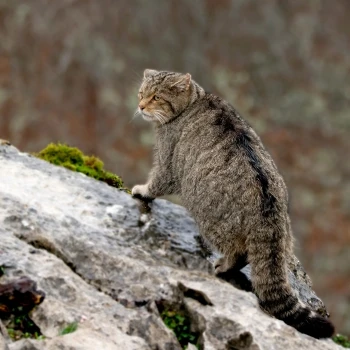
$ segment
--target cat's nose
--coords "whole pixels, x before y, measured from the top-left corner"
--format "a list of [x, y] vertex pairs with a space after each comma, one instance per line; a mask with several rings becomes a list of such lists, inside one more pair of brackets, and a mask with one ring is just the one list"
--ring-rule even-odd
[[139, 107], [142, 111], [145, 107], [145, 105], [140, 103], [139, 106]]

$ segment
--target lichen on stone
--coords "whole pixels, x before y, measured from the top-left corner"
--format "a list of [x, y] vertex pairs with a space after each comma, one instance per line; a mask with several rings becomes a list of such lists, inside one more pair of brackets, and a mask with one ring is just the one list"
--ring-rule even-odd
[[111, 186], [121, 189], [123, 189], [123, 183], [120, 177], [103, 169], [104, 163], [98, 157], [84, 155], [78, 148], [59, 143], [55, 144], [51, 142], [48, 146], [39, 152], [34, 154], [37, 157], [56, 165], [62, 166], [68, 169], [82, 173], [97, 180], [102, 181]]

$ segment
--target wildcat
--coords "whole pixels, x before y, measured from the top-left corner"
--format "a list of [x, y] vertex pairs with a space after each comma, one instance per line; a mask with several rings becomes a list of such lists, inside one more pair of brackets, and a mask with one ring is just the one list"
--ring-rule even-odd
[[156, 141], [154, 155], [154, 164], [146, 184], [133, 186], [132, 195], [147, 200], [169, 194], [179, 194], [184, 205], [194, 218], [204, 239], [224, 256], [215, 263], [215, 274], [237, 271], [250, 262], [251, 266], [253, 288], [262, 309], [300, 331], [316, 338], [330, 337], [334, 331], [332, 323], [314, 312], [294, 295], [287, 278], [287, 266], [293, 266], [297, 260], [293, 252], [293, 237], [287, 208], [288, 196], [286, 186], [271, 157], [254, 131], [239, 115], [231, 105], [222, 99], [206, 92], [187, 74], [146, 69], [139, 93], [139, 111], [145, 120], [152, 122], [156, 125]]

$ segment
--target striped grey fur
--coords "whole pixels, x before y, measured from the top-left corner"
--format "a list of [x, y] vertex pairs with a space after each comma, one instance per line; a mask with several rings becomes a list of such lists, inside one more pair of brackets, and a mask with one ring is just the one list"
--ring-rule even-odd
[[205, 240], [224, 256], [216, 262], [216, 274], [233, 273], [247, 264], [251, 263], [253, 288], [259, 299], [260, 306], [266, 311], [302, 332], [317, 338], [330, 337], [334, 331], [333, 325], [327, 320], [314, 312], [307, 306], [302, 304], [293, 293], [287, 279], [287, 266], [293, 269], [297, 260], [293, 252], [293, 240], [287, 208], [288, 198], [286, 186], [271, 157], [254, 131], [239, 115], [234, 108], [222, 99], [206, 92], [186, 74], [150, 70], [146, 70], [139, 94], [139, 111], [146, 120], [153, 122], [156, 126], [156, 142], [154, 156], [154, 163], [147, 184], [135, 186], [132, 190], [134, 196], [149, 199], [168, 194], [179, 194], [184, 205], [195, 219]]

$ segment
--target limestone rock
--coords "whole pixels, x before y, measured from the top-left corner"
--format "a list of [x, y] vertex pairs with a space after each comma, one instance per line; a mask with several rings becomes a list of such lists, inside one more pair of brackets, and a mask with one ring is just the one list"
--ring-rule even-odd
[[3, 334], [0, 333], [0, 350], [9, 350], [6, 339], [4, 338]]
[[[161, 200], [155, 200], [150, 210], [140, 210], [140, 203], [125, 193], [80, 174], [52, 165], [20, 152], [12, 146], [0, 145], [0, 240], [0, 264], [6, 273], [1, 279], [26, 276], [37, 282], [39, 289], [45, 292], [46, 298], [30, 315], [45, 336], [45, 340], [24, 339], [9, 344], [10, 350], [99, 349], [111, 350], [130, 349], [150, 350], [154, 349], [181, 350], [180, 345], [173, 332], [166, 327], [160, 316], [161, 309], [169, 306], [184, 310], [191, 321], [191, 328], [199, 334], [198, 343], [206, 349], [218, 350], [223, 349], [306, 349], [328, 350], [340, 348], [330, 340], [316, 340], [300, 333], [282, 322], [265, 314], [260, 310], [255, 296], [213, 276], [209, 253], [199, 238], [196, 226], [183, 207]], [[290, 273], [294, 288], [307, 303], [313, 298], [322, 304], [307, 284], [301, 286], [301, 282]], [[59, 335], [66, 326], [75, 323], [79, 326], [74, 333]], [[249, 277], [249, 268], [245, 278]]]

